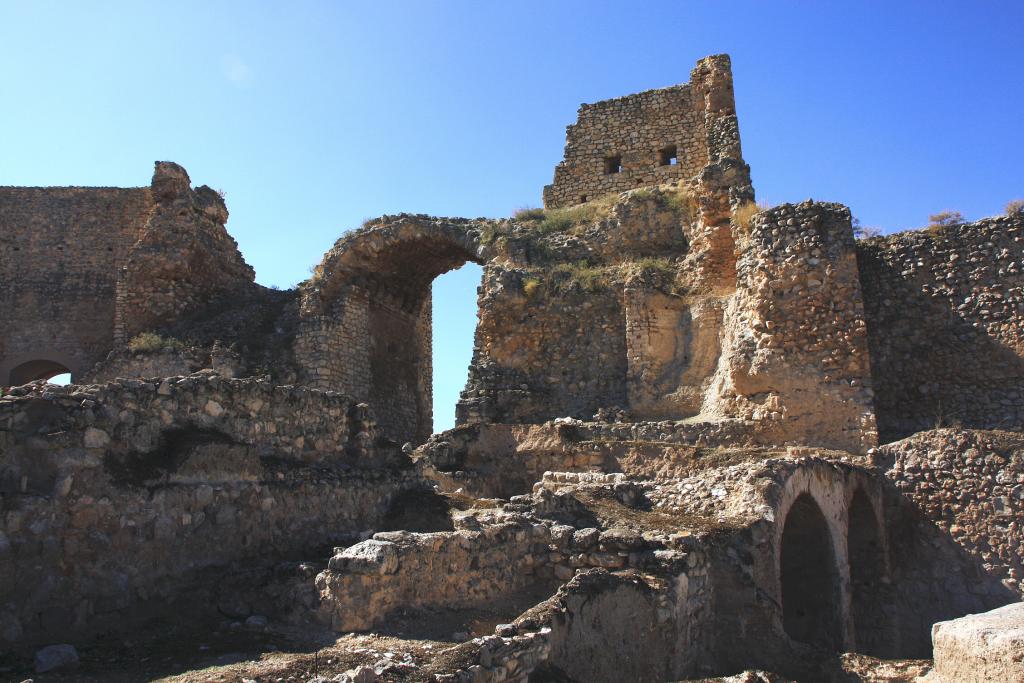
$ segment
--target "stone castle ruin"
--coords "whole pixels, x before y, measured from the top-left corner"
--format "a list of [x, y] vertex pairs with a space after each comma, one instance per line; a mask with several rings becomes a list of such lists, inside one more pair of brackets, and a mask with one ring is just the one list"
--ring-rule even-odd
[[[341, 237], [306, 281], [288, 292], [260, 287], [226, 229], [224, 198], [171, 162], [158, 162], [148, 188], [0, 188], [0, 646], [3, 671], [52, 670], [87, 680], [147, 680], [160, 671], [111, 664], [103, 643], [128, 631], [161, 640], [176, 624], [209, 640], [245, 637], [258, 662], [224, 664], [221, 680], [660, 681], [703, 679], [745, 681], [1024, 680], [1024, 587], [1024, 215], [1016, 213], [953, 226], [855, 241], [848, 207], [815, 201], [759, 208], [741, 149], [729, 57], [703, 58], [687, 83], [581, 107], [541, 208], [496, 220], [384, 215]], [[453, 430], [433, 435], [431, 282], [470, 260], [483, 266], [473, 356]], [[261, 645], [273, 636], [335, 664], [316, 670]], [[194, 654], [169, 657], [163, 674], [211, 666]], [[74, 384], [61, 388], [44, 380], [68, 371]]]

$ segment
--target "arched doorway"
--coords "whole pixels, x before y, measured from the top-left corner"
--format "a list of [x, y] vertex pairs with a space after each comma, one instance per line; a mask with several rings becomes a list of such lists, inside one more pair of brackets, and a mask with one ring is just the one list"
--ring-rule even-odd
[[308, 383], [319, 388], [334, 389], [370, 404], [382, 436], [398, 442], [422, 443], [433, 433], [433, 286], [434, 279], [469, 262], [481, 264], [478, 226], [469, 221], [403, 215], [376, 220], [340, 240], [316, 269], [315, 286], [308, 290], [301, 305], [309, 335], [300, 327], [296, 355], [299, 364], [308, 366], [315, 376]]
[[840, 580], [832, 540], [825, 517], [813, 497], [804, 492], [795, 500], [787, 515], [782, 535], [780, 565], [781, 591], [784, 629], [790, 639], [837, 651], [842, 645], [840, 622]]
[[466, 385], [474, 347], [475, 332], [478, 321], [478, 288], [482, 278], [482, 266], [472, 262], [468, 262], [459, 268], [439, 276], [432, 285], [432, 332], [433, 406], [433, 433], [454, 427], [456, 419], [456, 405]]
[[892, 636], [893, 630], [892, 615], [887, 613], [888, 597], [888, 584], [885, 580], [887, 575], [884, 548], [877, 517], [873, 505], [863, 489], [858, 488], [851, 501], [848, 516], [848, 551], [851, 587], [851, 603], [856, 651], [879, 657], [890, 655], [893, 650]]
[[66, 375], [67, 381], [57, 381], [64, 384], [70, 382], [71, 377], [69, 368], [55, 361], [43, 359], [37, 359], [21, 363], [10, 370], [8, 379], [8, 386], [17, 386], [38, 380], [49, 380], [53, 378], [61, 378]]

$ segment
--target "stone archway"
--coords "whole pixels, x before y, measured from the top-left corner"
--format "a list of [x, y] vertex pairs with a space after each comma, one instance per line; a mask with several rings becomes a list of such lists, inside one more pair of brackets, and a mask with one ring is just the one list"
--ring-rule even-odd
[[377, 219], [338, 241], [317, 268], [302, 299], [300, 328], [296, 338], [295, 355], [308, 385], [340, 391], [369, 404], [383, 434], [395, 441], [421, 443], [432, 433], [432, 280], [469, 262], [482, 263], [478, 224], [474, 221], [402, 215]]
[[893, 616], [888, 608], [890, 602], [887, 565], [881, 529], [873, 504], [862, 488], [858, 487], [852, 497], [848, 513], [848, 558], [850, 569], [851, 599], [851, 614], [853, 623], [856, 651], [875, 656], [883, 657], [892, 655], [895, 649]]
[[39, 380], [48, 380], [58, 375], [71, 374], [71, 369], [59, 362], [52, 360], [41, 358], [27, 361], [21, 363], [10, 370], [6, 379], [7, 385], [16, 386]]
[[841, 592], [840, 577], [829, 526], [819, 505], [809, 493], [803, 493], [794, 501], [787, 514], [782, 535], [780, 554], [780, 579], [784, 631], [791, 639], [833, 650], [841, 650], [843, 643], [841, 620]]

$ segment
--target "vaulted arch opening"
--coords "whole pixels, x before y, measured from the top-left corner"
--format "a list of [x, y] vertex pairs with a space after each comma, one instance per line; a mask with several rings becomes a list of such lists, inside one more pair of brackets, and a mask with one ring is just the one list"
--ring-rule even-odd
[[893, 651], [893, 632], [892, 615], [888, 613], [889, 595], [884, 545], [875, 509], [863, 489], [858, 488], [851, 500], [848, 515], [848, 549], [851, 589], [851, 603], [856, 651], [879, 657], [891, 655]]
[[37, 359], [21, 363], [10, 370], [7, 384], [11, 386], [16, 386], [39, 380], [48, 380], [55, 379], [57, 384], [68, 384], [71, 379], [70, 369], [58, 362], [45, 359]]
[[[471, 222], [415, 216], [397, 216], [369, 223], [363, 229], [343, 238], [318, 267], [318, 305], [322, 317], [319, 338], [328, 340], [327, 350], [319, 340], [312, 363], [317, 364], [317, 386], [336, 389], [370, 404], [382, 435], [399, 443], [425, 441], [433, 431], [433, 351], [434, 339], [433, 282], [439, 276], [459, 268], [468, 262], [480, 263], [478, 233]], [[304, 361], [301, 350], [297, 355], [300, 362]], [[469, 288], [475, 299], [475, 285]]]
[[474, 347], [475, 332], [478, 320], [478, 291], [482, 278], [482, 267], [472, 262], [468, 262], [459, 268], [439, 276], [432, 284], [432, 314], [433, 332], [432, 336], [433, 396], [433, 433], [453, 428], [456, 421], [456, 406], [466, 385]]
[[782, 536], [780, 558], [780, 572], [783, 624], [786, 633], [791, 639], [831, 650], [839, 650], [842, 645], [840, 614], [840, 579], [831, 536], [827, 522], [819, 506], [811, 495], [804, 493], [795, 500], [787, 514]]

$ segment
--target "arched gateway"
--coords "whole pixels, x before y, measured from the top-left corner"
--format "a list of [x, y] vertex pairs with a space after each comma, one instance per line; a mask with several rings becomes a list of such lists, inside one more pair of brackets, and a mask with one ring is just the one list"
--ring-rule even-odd
[[422, 442], [432, 433], [432, 313], [431, 284], [436, 277], [471, 261], [482, 264], [479, 224], [474, 221], [403, 215], [379, 219], [340, 239], [328, 253], [303, 291], [300, 325], [295, 344], [295, 358], [304, 374], [306, 383], [319, 388], [339, 391], [370, 404], [385, 435], [398, 441]]

